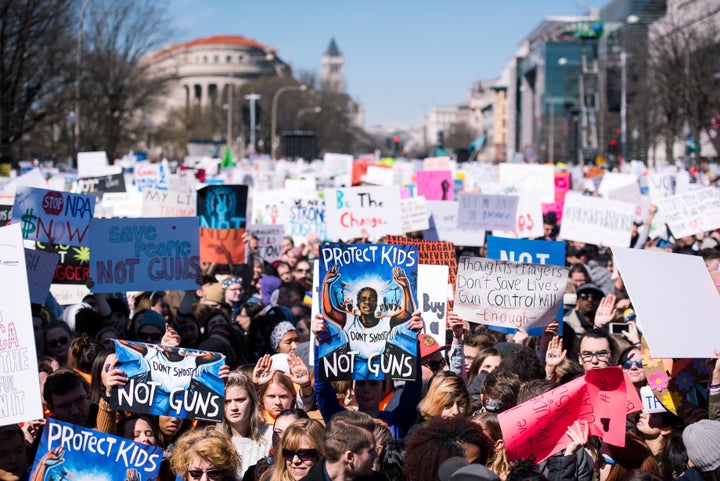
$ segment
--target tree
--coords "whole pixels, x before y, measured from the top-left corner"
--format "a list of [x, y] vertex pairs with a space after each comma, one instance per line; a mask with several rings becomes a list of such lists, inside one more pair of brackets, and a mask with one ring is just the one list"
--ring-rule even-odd
[[463, 122], [456, 122], [450, 126], [445, 135], [445, 147], [455, 150], [463, 149], [467, 149], [477, 136], [476, 132], [472, 131], [469, 125]]
[[11, 160], [20, 156], [19, 143], [24, 136], [34, 130], [65, 117], [69, 103], [68, 90], [71, 85], [70, 67], [73, 61], [73, 32], [77, 24], [77, 3], [63, 0], [0, 0], [0, 159]]
[[81, 150], [105, 150], [111, 159], [133, 148], [145, 138], [148, 122], [153, 112], [164, 99], [171, 82], [176, 76], [175, 71], [159, 72], [152, 62], [146, 60], [143, 56], [163, 45], [171, 35], [165, 4], [161, 2], [146, 2], [142, 0], [94, 0], [90, 2], [84, 45], [88, 47], [83, 53], [83, 75], [81, 79], [83, 114], [80, 119], [82, 136], [79, 141]]

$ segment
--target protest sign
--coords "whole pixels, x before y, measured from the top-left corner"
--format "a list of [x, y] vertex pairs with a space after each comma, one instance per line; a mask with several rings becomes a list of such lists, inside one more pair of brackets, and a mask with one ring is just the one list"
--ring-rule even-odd
[[62, 306], [66, 306], [81, 303], [83, 300], [90, 292], [86, 285], [74, 284], [76, 285], [64, 284], [57, 284], [53, 283], [50, 287], [50, 292], [58, 303]]
[[402, 215], [402, 229], [403, 233], [422, 231], [429, 229], [429, 216], [424, 197], [409, 197], [400, 200]]
[[142, 202], [141, 217], [194, 217], [197, 213], [197, 197], [195, 192], [182, 192], [167, 190], [158, 190], [149, 188], [142, 191]]
[[600, 437], [607, 443], [620, 447], [625, 446], [625, 422], [627, 414], [641, 410], [640, 399], [632, 383], [618, 366], [588, 371], [586, 375], [555, 388], [499, 414], [498, 418], [505, 441], [507, 460], [512, 461], [523, 458], [530, 458], [539, 463], [566, 447], [572, 440], [566, 433], [567, 428], [578, 420], [587, 421], [590, 435]]
[[648, 191], [651, 203], [657, 205], [660, 203], [661, 199], [675, 195], [675, 176], [670, 173], [658, 173], [656, 174], [649, 174], [647, 178], [648, 182]]
[[557, 172], [554, 176], [554, 184], [555, 200], [551, 203], [542, 203], [542, 212], [544, 216], [550, 212], [555, 213], [559, 223], [562, 221], [562, 213], [564, 205], [564, 200], [567, 193], [570, 189], [571, 176], [569, 172]]
[[518, 202], [516, 212], [516, 223], [513, 231], [494, 230], [493, 234], [497, 236], [512, 238], [531, 238], [544, 236], [541, 204], [533, 194], [521, 194], [518, 198]]
[[125, 192], [126, 190], [124, 174], [119, 173], [117, 174], [95, 177], [83, 178], [73, 181], [67, 190], [73, 193], [94, 195], [101, 197], [104, 193], [111, 192]]
[[160, 190], [167, 190], [167, 179], [168, 169], [161, 163], [139, 162], [134, 167], [134, 183], [137, 190], [141, 192], [146, 189], [150, 188]]
[[384, 187], [361, 186], [341, 189], [328, 189], [325, 194], [326, 206], [327, 236], [332, 240], [344, 240], [361, 237], [364, 230], [372, 237], [377, 237], [389, 234], [402, 235], [402, 215], [400, 205], [400, 195], [398, 186]]
[[554, 165], [500, 163], [499, 168], [499, 183], [512, 185], [516, 186], [521, 193], [533, 193], [542, 203], [551, 203], [555, 201]]
[[92, 152], [77, 152], [77, 172], [79, 177], [92, 177], [106, 174], [106, 170], [109, 166], [107, 155], [105, 151], [96, 151]]
[[362, 180], [363, 183], [381, 186], [391, 186], [396, 183], [395, 180], [395, 175], [393, 169], [390, 167], [382, 165], [369, 165]]
[[31, 480], [68, 480], [147, 481], [156, 480], [163, 457], [164, 450], [160, 447], [142, 443], [50, 418], [45, 424], [31, 474]]
[[83, 195], [21, 186], [17, 190], [12, 213], [12, 223], [20, 223], [23, 239], [34, 241], [87, 246], [89, 242], [87, 235], [89, 223], [93, 216], [96, 200], [94, 196]]
[[446, 324], [448, 297], [450, 286], [447, 281], [449, 269], [447, 265], [434, 265], [420, 264], [418, 271], [418, 294], [419, 308], [422, 314], [425, 325], [425, 332], [433, 337], [440, 346], [445, 346], [446, 342]]
[[661, 413], [667, 411], [661, 402], [657, 399], [650, 386], [642, 386], [640, 389], [640, 395], [642, 403], [642, 408], [643, 412], [650, 414], [655, 413]]
[[124, 371], [128, 379], [126, 385], [112, 388], [109, 402], [113, 409], [140, 413], [206, 420], [219, 422], [223, 419], [224, 397], [224, 383], [219, 374], [219, 370], [225, 363], [223, 355], [218, 353], [120, 340], [115, 340], [116, 355], [118, 360], [116, 367]]
[[715, 332], [717, 326], [716, 313], [720, 311], [720, 299], [702, 257], [657, 251], [623, 248], [613, 248], [613, 257], [622, 277], [636, 313], [639, 325], [655, 358], [713, 358], [713, 349], [718, 348], [717, 341], [713, 336], [697, 334]]
[[454, 310], [468, 321], [494, 326], [526, 329], [543, 327], [554, 319], [562, 303], [568, 275], [568, 268], [561, 266], [516, 263], [476, 257], [463, 256], [459, 258]]
[[90, 265], [90, 274], [94, 281], [93, 293], [121, 292], [130, 290], [149, 291], [156, 289], [159, 281], [167, 290], [194, 290], [197, 286], [197, 279], [201, 273], [199, 254], [199, 239], [198, 220], [194, 217], [182, 218], [96, 219], [90, 223], [92, 261]]
[[258, 240], [258, 254], [260, 258], [269, 263], [282, 259], [282, 241], [285, 234], [285, 228], [281, 225], [247, 225], [247, 232], [256, 236]]
[[629, 246], [634, 216], [636, 208], [634, 204], [606, 199], [586, 196], [570, 191], [565, 198], [561, 227], [559, 236], [564, 239], [589, 243], [599, 245], [625, 247]]
[[207, 186], [197, 191], [197, 213], [200, 219], [200, 259], [204, 262], [212, 262], [220, 264], [242, 264], [245, 260], [245, 245], [243, 237], [246, 228], [248, 185], [220, 185], [218, 186]]
[[459, 195], [458, 224], [458, 228], [465, 229], [472, 229], [481, 231], [496, 230], [513, 231], [515, 227], [518, 201], [518, 196], [512, 195], [493, 195], [464, 192]]
[[98, 209], [99, 214], [94, 217], [123, 217], [136, 218], [142, 216], [142, 202], [143, 194], [140, 192], [125, 192], [121, 193], [108, 193], [104, 194]]
[[37, 355], [34, 336], [24, 249], [19, 224], [0, 228], [0, 307], [0, 401], [0, 425], [5, 425], [42, 418], [43, 414], [42, 401], [38, 379]]
[[417, 195], [423, 196], [428, 200], [447, 200], [451, 201], [454, 200], [454, 194], [452, 172], [448, 170], [432, 170], [428, 171], [419, 171], [416, 173]]
[[464, 229], [458, 227], [458, 217], [459, 201], [426, 201], [426, 206], [430, 214], [429, 222], [431, 227], [425, 232], [424, 237], [427, 240], [439, 240], [453, 243], [464, 246], [482, 246], [484, 242], [485, 233], [472, 229]]
[[43, 305], [47, 299], [47, 295], [54, 276], [55, 271], [59, 261], [59, 255], [44, 251], [24, 248], [25, 255], [26, 267], [29, 284], [30, 303]]
[[258, 225], [287, 225], [290, 214], [291, 200], [292, 196], [282, 189], [264, 190], [253, 188], [252, 192], [251, 213], [251, 223]]
[[428, 157], [423, 160], [423, 170], [429, 171], [436, 170], [450, 170], [450, 166], [451, 164], [449, 156], [441, 156], [437, 157]]
[[337, 182], [334, 185], [342, 187], [343, 186], [347, 187], [351, 186], [352, 179], [351, 176], [353, 169], [353, 157], [350, 155], [331, 153], [325, 153], [323, 157], [323, 172], [327, 173], [330, 177], [335, 177]]
[[383, 379], [387, 376], [395, 380], [417, 380], [417, 334], [407, 328], [407, 322], [416, 308], [418, 251], [416, 246], [379, 244], [335, 245], [320, 246], [320, 308], [327, 327], [326, 335], [318, 346], [319, 356], [318, 374], [321, 380], [357, 379]]
[[51, 253], [55, 253], [59, 256], [54, 271], [52, 279], [52, 284], [75, 284], [84, 286], [89, 275], [90, 249], [89, 247], [74, 246], [58, 244], [51, 244], [35, 242], [35, 250]]
[[14, 202], [14, 195], [0, 194], [0, 226], [8, 225], [11, 223], [12, 209]]
[[287, 225], [289, 228], [287, 233], [292, 236], [297, 245], [305, 241], [310, 233], [315, 232], [320, 240], [327, 240], [327, 226], [325, 220], [326, 211], [325, 204], [325, 199], [315, 198], [295, 198], [290, 205], [290, 219]]
[[720, 189], [712, 187], [691, 191], [660, 199], [658, 206], [668, 227], [676, 239], [697, 234], [703, 232], [720, 228]]

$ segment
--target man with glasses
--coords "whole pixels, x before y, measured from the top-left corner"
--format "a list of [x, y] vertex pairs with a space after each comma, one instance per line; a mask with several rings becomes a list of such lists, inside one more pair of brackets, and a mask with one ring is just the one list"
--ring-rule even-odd
[[95, 419], [91, 418], [89, 387], [80, 374], [68, 369], [61, 369], [48, 375], [43, 390], [43, 397], [51, 413], [51, 417], [63, 421], [90, 428], [94, 427]]
[[601, 300], [604, 296], [603, 291], [595, 284], [591, 283], [587, 283], [582, 285], [576, 290], [577, 298], [576, 308], [571, 311], [564, 318], [564, 322], [570, 326], [578, 336], [585, 332], [594, 328], [595, 316]]
[[610, 334], [602, 329], [592, 329], [582, 334], [579, 346], [579, 361], [586, 372], [592, 369], [598, 369], [616, 365], [615, 359], [616, 345]]

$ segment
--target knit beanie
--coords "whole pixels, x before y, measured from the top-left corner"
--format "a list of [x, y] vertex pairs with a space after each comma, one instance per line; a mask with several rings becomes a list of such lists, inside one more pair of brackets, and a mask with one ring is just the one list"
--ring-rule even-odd
[[156, 312], [151, 310], [144, 311], [141, 319], [136, 328], [136, 332], [139, 332], [142, 327], [149, 325], [159, 328], [161, 332], [165, 332], [165, 326], [166, 322], [162, 316]]
[[205, 290], [204, 300], [221, 304], [225, 302], [224, 291], [223, 284], [219, 283], [214, 283], [207, 287]]
[[686, 447], [688, 457], [699, 471], [704, 472], [712, 471], [720, 467], [720, 426], [720, 422], [707, 419], [703, 419], [687, 426], [684, 430], [682, 435], [683, 441]]

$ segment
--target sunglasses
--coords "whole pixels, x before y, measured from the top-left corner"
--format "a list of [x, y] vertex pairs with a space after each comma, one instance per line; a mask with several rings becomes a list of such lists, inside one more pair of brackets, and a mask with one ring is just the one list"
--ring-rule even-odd
[[202, 478], [203, 474], [206, 474], [208, 479], [215, 481], [219, 481], [222, 480], [224, 475], [223, 470], [215, 468], [205, 471], [198, 469], [192, 469], [188, 470], [188, 474], [192, 479], [196, 479], [198, 480]]
[[622, 366], [624, 370], [630, 370], [633, 366], [633, 365], [637, 367], [638, 369], [642, 369], [643, 368], [642, 359], [638, 359], [636, 360], [627, 360], [623, 362]]
[[579, 298], [585, 300], [600, 300], [601, 296], [597, 294], [591, 293], [582, 293], [578, 295]]
[[54, 348], [65, 345], [69, 341], [69, 337], [62, 337], [56, 340], [49, 340], [47, 341], [47, 345], [52, 348]]
[[143, 341], [155, 342], [160, 341], [163, 335], [162, 333], [146, 333], [140, 332], [137, 336], [138, 340]]
[[448, 364], [447, 363], [444, 358], [439, 360], [427, 361], [422, 363], [422, 365], [426, 367], [432, 371], [436, 371], [446, 366]]
[[283, 449], [282, 454], [283, 458], [287, 461], [291, 463], [295, 456], [296, 456], [303, 462], [311, 461], [319, 458], [317, 450], [313, 449], [300, 449], [296, 451], [285, 449]]

